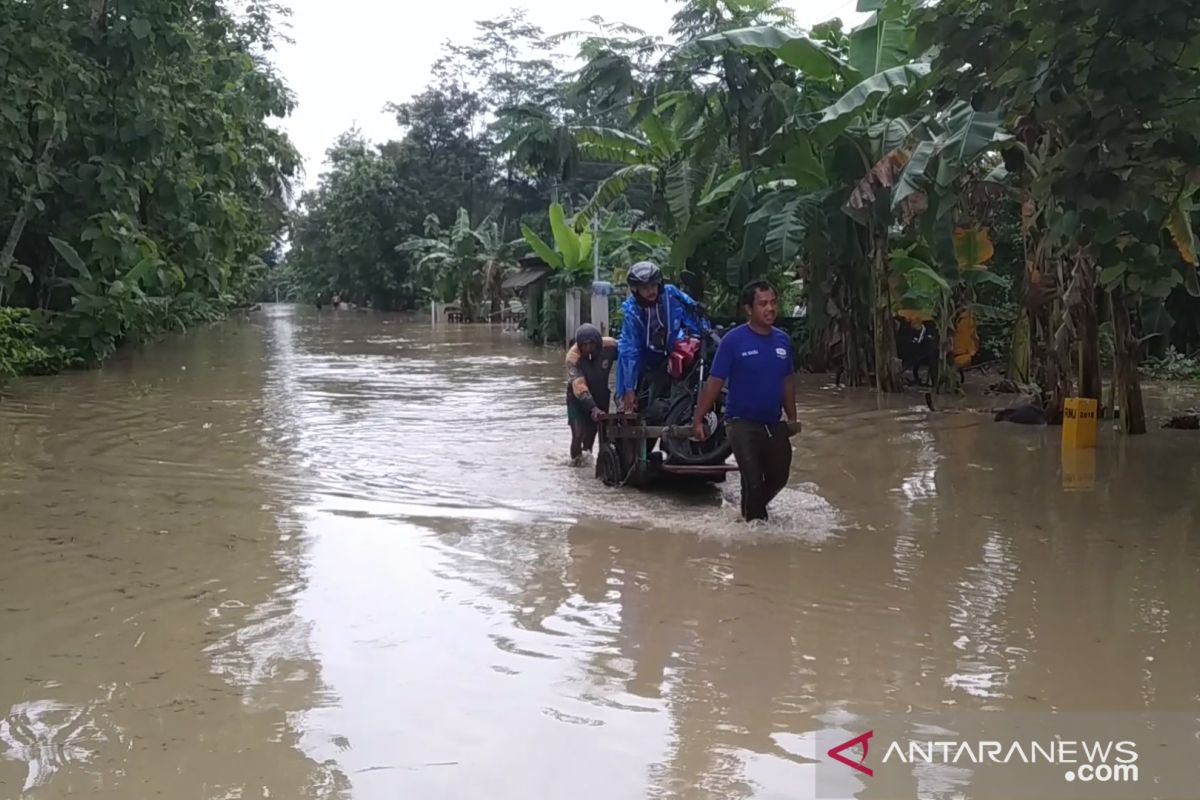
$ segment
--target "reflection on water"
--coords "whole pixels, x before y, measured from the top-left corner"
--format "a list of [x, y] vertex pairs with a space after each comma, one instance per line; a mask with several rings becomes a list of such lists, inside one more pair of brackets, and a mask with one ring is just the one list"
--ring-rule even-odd
[[[999, 425], [967, 409], [931, 414], [915, 396], [883, 400], [805, 379], [792, 482], [766, 525], [737, 522], [736, 482], [694, 494], [609, 490], [565, 462], [569, 437], [561, 401], [561, 352], [528, 347], [497, 329], [451, 328], [436, 332], [402, 318], [281, 307], [126, 355], [101, 371], [17, 382], [0, 405], [0, 606], [6, 637], [0, 656], [0, 796], [356, 797], [794, 798], [811, 785], [814, 732], [854, 727], [883, 710], [1185, 710], [1197, 707], [1198, 573], [1195, 440], [1160, 430], [1133, 442], [1102, 438], [1092, 491], [1065, 492], [1055, 430]], [[930, 797], [969, 791], [970, 777], [941, 770], [914, 776], [913, 790]]]
[[95, 748], [107, 740], [106, 732], [93, 720], [98, 708], [111, 699], [112, 691], [100, 701], [89, 705], [85, 708], [77, 708], [51, 700], [37, 700], [13, 704], [5, 719], [0, 720], [0, 742], [4, 743], [8, 758], [26, 764], [28, 770], [21, 791], [27, 792], [46, 783], [55, 772], [72, 762], [82, 765], [91, 760]]

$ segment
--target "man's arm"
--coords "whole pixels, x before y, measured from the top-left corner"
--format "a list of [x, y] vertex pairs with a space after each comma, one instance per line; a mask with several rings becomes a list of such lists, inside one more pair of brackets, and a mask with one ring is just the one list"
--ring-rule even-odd
[[708, 432], [704, 428], [704, 417], [711, 411], [720, 395], [731, 370], [733, 354], [733, 346], [727, 338], [721, 342], [714, 357], [710, 375], [702, 391], [693, 416], [694, 437], [701, 440], [707, 438]]
[[587, 380], [579, 366], [581, 355], [577, 345], [573, 345], [568, 352], [565, 359], [568, 383], [575, 398], [579, 400], [589, 412], [595, 404], [587, 384]]
[[674, 284], [664, 284], [665, 291], [670, 294], [673, 299], [677, 300], [684, 306], [689, 308], [698, 309], [700, 305], [695, 299]]
[[799, 431], [798, 422], [795, 387], [796, 381], [794, 347], [789, 336], [786, 347], [789, 370], [784, 382], [782, 402], [784, 413], [789, 423], [795, 426], [793, 432]]
[[683, 326], [695, 334], [704, 334], [710, 330], [711, 326], [708, 321], [703, 315], [701, 305], [688, 294], [672, 284], [666, 284], [665, 290], [681, 309], [681, 321]]
[[698, 400], [693, 419], [693, 427], [696, 438], [707, 438], [708, 432], [703, 429], [705, 416], [711, 411], [720, 395], [725, 383], [724, 379], [713, 376], [708, 378]]
[[623, 320], [621, 333], [618, 343], [616, 391], [619, 397], [623, 399], [626, 394], [635, 392], [640, 369], [641, 349], [636, 323], [631, 314], [627, 311]]

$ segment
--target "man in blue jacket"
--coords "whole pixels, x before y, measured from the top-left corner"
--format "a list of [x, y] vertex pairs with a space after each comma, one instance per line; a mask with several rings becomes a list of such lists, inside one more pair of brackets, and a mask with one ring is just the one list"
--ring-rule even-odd
[[623, 321], [618, 347], [616, 390], [625, 412], [632, 413], [638, 409], [638, 395], [642, 394], [647, 406], [657, 398], [669, 392], [669, 377], [666, 370], [667, 359], [675, 344], [690, 333], [700, 335], [710, 330], [710, 324], [701, 316], [698, 302], [673, 285], [664, 283], [661, 271], [653, 262], [644, 261], [635, 264], [629, 269], [627, 281], [632, 293], [622, 305]]

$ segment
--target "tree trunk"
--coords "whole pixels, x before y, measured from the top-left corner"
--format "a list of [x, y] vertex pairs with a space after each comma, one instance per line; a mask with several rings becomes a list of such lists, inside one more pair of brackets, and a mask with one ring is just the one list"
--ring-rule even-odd
[[[868, 372], [860, 335], [861, 331], [859, 310], [855, 301], [853, 289], [846, 279], [840, 277], [835, 284], [836, 288], [832, 296], [837, 308], [837, 317], [831, 321], [836, 327], [838, 341], [832, 344], [840, 344], [841, 350], [836, 356], [831, 355], [829, 359], [831, 368], [836, 369], [845, 379], [845, 384], [849, 386], [861, 386], [866, 384]], [[835, 353], [834, 347], [827, 342], [827, 352], [831, 354]], [[838, 359], [842, 360], [840, 366], [833, 363]]]
[[1070, 313], [1063, 298], [1061, 288], [1066, 286], [1060, 260], [1046, 257], [1047, 243], [1042, 239], [1027, 262], [1027, 289], [1025, 299], [1026, 309], [1030, 322], [1031, 352], [1033, 356], [1032, 375], [1042, 394], [1044, 409], [1050, 424], [1061, 424], [1065, 399], [1071, 395], [1071, 350], [1066, 328], [1062, 325], [1065, 315]]
[[1027, 312], [1022, 311], [1013, 330], [1007, 373], [1009, 380], [1019, 384], [1026, 384], [1030, 382], [1031, 376], [1031, 322]]
[[16, 248], [31, 214], [33, 207], [31, 202], [26, 201], [20, 209], [9, 231], [2, 249], [0, 249], [0, 305], [4, 300], [4, 281], [12, 265]]
[[1022, 309], [1012, 334], [1007, 376], [1009, 380], [1019, 384], [1029, 384], [1034, 377], [1034, 357], [1038, 317], [1038, 306], [1032, 293], [1037, 289], [1034, 278], [1037, 271], [1037, 257], [1039, 250], [1031, 239], [1037, 214], [1032, 196], [1027, 189], [1022, 195], [1022, 248], [1025, 268], [1022, 275]]
[[[750, 138], [749, 123], [747, 119], [747, 111], [740, 102], [735, 114], [736, 120], [736, 136], [739, 162], [744, 172], [753, 168], [753, 159]], [[728, 54], [723, 57], [725, 73], [725, 82], [731, 98], [736, 102], [742, 98], [741, 88], [734, 79], [736, 68], [735, 56]]]
[[[47, 139], [39, 158], [35, 174], [35, 182], [26, 189], [22, 205], [10, 229], [0, 254], [0, 282], [5, 278], [15, 259], [15, 250], [29, 220], [33, 217], [38, 184], [36, 180], [37, 174], [48, 168], [58, 141], [53, 133]], [[3, 302], [3, 291], [0, 289], [0, 302]]]
[[887, 235], [885, 230], [875, 233], [872, 251], [872, 267], [874, 335], [874, 345], [876, 388], [882, 392], [899, 392], [903, 390], [903, 381], [896, 365], [894, 356], [896, 349], [893, 315], [890, 300], [890, 273], [887, 256]]
[[470, 323], [475, 321], [475, 305], [470, 290], [469, 281], [464, 281], [460, 295], [460, 302], [463, 322]]
[[108, 0], [95, 0], [92, 7], [91, 24], [98, 30], [102, 32], [106, 31], [107, 23]]
[[851, 318], [843, 317], [839, 324], [842, 344], [842, 370], [845, 374], [845, 383], [849, 386], [860, 386], [866, 383], [866, 371], [863, 367], [861, 356], [862, 353], [856, 329]]
[[829, 333], [827, 329], [823, 328], [816, 330], [810, 328], [807, 332], [807, 351], [806, 358], [803, 363], [806, 368], [813, 372], [827, 372], [830, 368], [830, 354]]
[[1109, 388], [1107, 404], [1103, 411], [1102, 418], [1107, 419], [1116, 419], [1117, 397], [1117, 386], [1118, 384], [1116, 372], [1116, 360], [1114, 356], [1113, 363], [1113, 373]]
[[1124, 290], [1119, 286], [1112, 291], [1110, 298], [1114, 327], [1117, 392], [1120, 414], [1121, 430], [1127, 434], [1146, 434], [1146, 421], [1138, 371], [1141, 345], [1136, 335], [1125, 300]]
[[1076, 329], [1082, 337], [1083, 357], [1078, 377], [1080, 397], [1095, 399], [1098, 405], [1101, 398], [1102, 388], [1102, 380], [1100, 362], [1098, 312], [1096, 301], [1096, 277], [1095, 264], [1084, 253], [1079, 253], [1075, 259], [1074, 274], [1073, 278], [1080, 290], [1080, 299], [1073, 312]]
[[1096, 400], [1098, 407], [1102, 394], [1102, 379], [1099, 346], [1099, 333], [1095, 310], [1094, 303], [1088, 303], [1091, 307], [1087, 325], [1083, 328], [1083, 360], [1082, 373], [1079, 377], [1080, 383], [1080, 396]]

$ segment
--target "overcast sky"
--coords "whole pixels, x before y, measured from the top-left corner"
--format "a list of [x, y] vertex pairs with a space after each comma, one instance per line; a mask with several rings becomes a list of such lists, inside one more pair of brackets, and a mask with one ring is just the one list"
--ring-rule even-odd
[[[510, 3], [500, 0], [291, 0], [293, 45], [282, 48], [275, 60], [298, 100], [298, 107], [285, 126], [306, 161], [305, 187], [314, 186], [323, 166], [325, 150], [339, 134], [356, 124], [372, 141], [383, 142], [400, 134], [392, 116], [382, 110], [387, 102], [404, 102], [425, 87], [444, 40], [467, 41], [475, 36], [474, 20], [502, 15], [511, 5], [526, 9], [527, 19], [550, 34], [589, 27], [585, 20], [594, 15], [636, 26], [652, 34], [665, 35], [678, 2], [654, 0], [527, 0]], [[839, 16], [850, 26], [866, 16], [855, 12], [856, 0], [787, 0], [795, 9], [802, 28]]]

